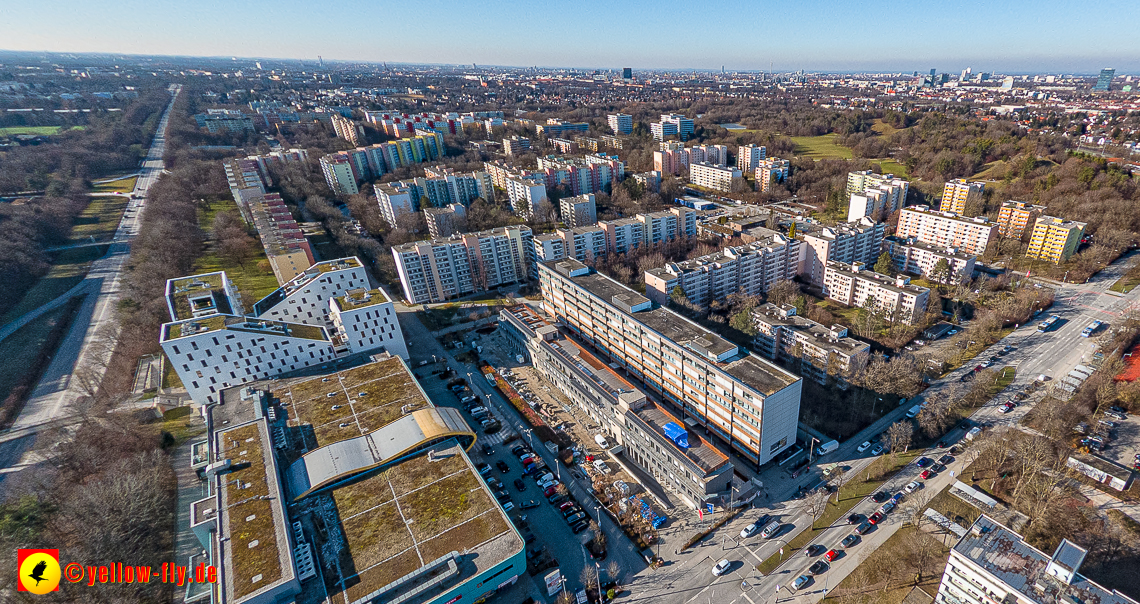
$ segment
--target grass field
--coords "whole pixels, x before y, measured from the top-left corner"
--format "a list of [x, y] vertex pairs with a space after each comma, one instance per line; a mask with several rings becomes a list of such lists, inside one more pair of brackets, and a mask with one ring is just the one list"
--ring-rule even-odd
[[[856, 571], [850, 574], [836, 586], [832, 587], [824, 602], [868, 601], [878, 604], [900, 604], [916, 586], [928, 594], [937, 592], [950, 550], [937, 537], [908, 524], [903, 526], [876, 550], [866, 558]], [[931, 544], [931, 558], [920, 576], [916, 577], [907, 566], [899, 570], [900, 561], [911, 561], [916, 557], [915, 544], [919, 538]], [[887, 572], [887, 568], [896, 569], [893, 575]]]
[[31, 135], [53, 135], [58, 133], [62, 128], [59, 126], [16, 126], [12, 127], [0, 127], [0, 136]]
[[102, 193], [111, 192], [129, 193], [133, 191], [137, 180], [137, 175], [106, 182], [93, 185], [93, 191]]
[[883, 136], [889, 136], [902, 129], [897, 128], [885, 123], [880, 119], [874, 119], [871, 130]]
[[905, 166], [893, 160], [888, 159], [884, 160], [870, 160], [871, 162], [879, 165], [880, 171], [884, 174], [893, 174], [898, 177], [909, 178], [909, 172]]
[[790, 137], [796, 145], [795, 154], [818, 159], [822, 158], [851, 159], [852, 155], [851, 150], [836, 143], [838, 135], [834, 133], [824, 135], [808, 137]]
[[1138, 285], [1140, 285], [1140, 263], [1132, 268], [1118, 280], [1111, 285], [1109, 289], [1116, 292], [1127, 294]]
[[228, 211], [238, 214], [238, 209], [234, 200], [222, 200], [213, 203], [207, 208], [199, 210], [199, 225], [207, 237], [206, 248], [195, 264], [195, 273], [202, 273], [224, 270], [237, 288], [243, 295], [243, 300], [246, 305], [251, 305], [280, 287], [272, 270], [259, 268], [259, 264], [268, 260], [259, 241], [254, 247], [254, 252], [241, 265], [221, 256], [218, 252], [216, 244], [211, 237], [212, 223], [217, 212]]

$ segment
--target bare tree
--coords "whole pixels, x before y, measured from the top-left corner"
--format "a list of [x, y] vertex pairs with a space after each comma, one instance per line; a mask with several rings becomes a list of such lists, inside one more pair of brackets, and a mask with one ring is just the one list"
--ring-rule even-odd
[[831, 494], [824, 488], [820, 488], [810, 492], [806, 495], [804, 507], [813, 518], [812, 528], [815, 528], [815, 523], [826, 509]]
[[615, 560], [611, 560], [606, 568], [607, 575], [610, 581], [621, 584], [622, 567], [620, 563]]
[[912, 442], [913, 434], [913, 425], [908, 421], [903, 420], [895, 423], [890, 426], [886, 433], [891, 455], [901, 452], [905, 453], [909, 448]]

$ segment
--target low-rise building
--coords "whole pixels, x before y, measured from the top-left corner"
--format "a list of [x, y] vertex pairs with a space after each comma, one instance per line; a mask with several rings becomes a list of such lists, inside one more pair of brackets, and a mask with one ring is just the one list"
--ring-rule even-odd
[[900, 272], [919, 275], [938, 282], [956, 281], [972, 276], [976, 260], [974, 256], [962, 253], [953, 248], [942, 248], [917, 241], [913, 238], [905, 239], [893, 236], [889, 236], [883, 239], [883, 250], [890, 255], [896, 269]]
[[954, 248], [964, 253], [976, 256], [983, 256], [990, 243], [996, 237], [998, 226], [983, 217], [971, 218], [963, 217], [953, 213], [935, 211], [926, 206], [920, 205], [905, 208], [901, 211], [895, 235], [903, 239], [913, 238], [917, 241], [942, 248]]
[[870, 352], [870, 344], [848, 337], [847, 326], [836, 324], [829, 327], [797, 315], [795, 306], [767, 303], [753, 309], [751, 315], [753, 325], [758, 332], [753, 341], [755, 351], [773, 360], [791, 361], [798, 365], [800, 374], [821, 384], [826, 384], [829, 377], [840, 384], [845, 384], [850, 375], [868, 360]]
[[1034, 227], [1026, 253], [1026, 257], [1044, 260], [1055, 263], [1065, 262], [1075, 253], [1081, 241], [1086, 224], [1051, 216], [1041, 216], [1034, 222]]
[[885, 233], [886, 225], [864, 217], [854, 222], [841, 223], [833, 227], [819, 227], [810, 223], [802, 225], [797, 224], [804, 244], [800, 267], [797, 272], [813, 285], [822, 287], [826, 265], [829, 261], [849, 264], [859, 262], [865, 265], [873, 265], [880, 254]]
[[704, 187], [725, 192], [731, 192], [735, 180], [741, 178], [741, 171], [735, 167], [719, 166], [705, 162], [690, 164], [690, 175], [689, 179], [693, 184]]
[[1000, 210], [997, 222], [1000, 235], [1012, 238], [1021, 238], [1029, 226], [1035, 225], [1036, 219], [1048, 208], [1041, 206], [1012, 200], [1004, 202]]
[[910, 285], [908, 276], [900, 275], [894, 278], [865, 269], [861, 263], [843, 264], [832, 261], [825, 266], [824, 291], [826, 297], [849, 306], [867, 308], [882, 314], [889, 320], [909, 324], [920, 319], [925, 312], [929, 297], [928, 288]]
[[314, 264], [315, 260], [311, 247], [301, 228], [294, 219], [291, 212], [278, 193], [266, 193], [260, 196], [252, 196], [246, 199], [246, 210], [261, 242], [271, 268], [279, 284], [284, 284]]
[[678, 263], [668, 263], [663, 267], [645, 271], [646, 296], [658, 304], [667, 305], [674, 289], [678, 287], [692, 304], [704, 308], [714, 300], [723, 300], [731, 294], [757, 295], [766, 292], [780, 281], [792, 279], [799, 265], [800, 242], [767, 229], [753, 229], [766, 231], [760, 239], [743, 246], [726, 247], [719, 252]]
[[1051, 556], [1027, 543], [1021, 536], [988, 516], [982, 515], [966, 530], [951, 551], [935, 600], [939, 604], [992, 604], [996, 603], [1043, 604], [1071, 603], [1136, 604], [1135, 600], [1117, 591], [1106, 588], [1078, 573], [1088, 551], [1064, 538]]
[[726, 500], [733, 471], [729, 458], [660, 405], [655, 404], [638, 388], [557, 328], [540, 319], [528, 307], [520, 306], [500, 311], [500, 324], [509, 335], [508, 340], [522, 344], [522, 351], [533, 366], [576, 406], [598, 423], [620, 449], [609, 454], [623, 463], [631, 462], [693, 509], [701, 508], [705, 502]]

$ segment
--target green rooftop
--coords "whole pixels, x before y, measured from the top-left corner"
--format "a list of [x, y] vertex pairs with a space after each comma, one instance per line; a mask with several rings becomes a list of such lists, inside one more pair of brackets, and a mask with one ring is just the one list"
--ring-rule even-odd
[[336, 303], [340, 311], [349, 311], [390, 302], [387, 296], [380, 289], [364, 290], [351, 290], [344, 296], [335, 298]]

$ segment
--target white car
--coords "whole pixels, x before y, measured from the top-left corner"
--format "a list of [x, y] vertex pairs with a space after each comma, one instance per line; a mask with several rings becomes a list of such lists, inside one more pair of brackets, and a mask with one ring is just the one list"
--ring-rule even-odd
[[857, 449], [857, 451], [861, 453], [865, 451], [873, 445], [870, 441], [866, 441], [859, 445]]
[[884, 449], [883, 445], [879, 444], [874, 447], [871, 451], [872, 456], [873, 455], [879, 455], [883, 453]]
[[743, 539], [750, 537], [758, 531], [760, 527], [755, 523], [753, 523], [743, 528], [740, 534], [740, 538]]
[[919, 481], [913, 481], [904, 486], [904, 491], [909, 494], [914, 492], [923, 486]]
[[726, 559], [722, 559], [713, 567], [712, 571], [715, 576], [720, 576], [727, 572], [729, 568], [731, 563]]

